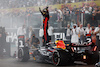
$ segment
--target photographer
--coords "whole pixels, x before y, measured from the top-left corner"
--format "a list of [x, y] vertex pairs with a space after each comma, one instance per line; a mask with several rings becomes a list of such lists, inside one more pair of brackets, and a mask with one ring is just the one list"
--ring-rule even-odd
[[37, 44], [40, 44], [40, 42], [38, 38], [37, 39], [34, 33], [31, 37], [30, 42], [30, 43], [33, 49], [34, 48], [36, 49], [40, 46]]

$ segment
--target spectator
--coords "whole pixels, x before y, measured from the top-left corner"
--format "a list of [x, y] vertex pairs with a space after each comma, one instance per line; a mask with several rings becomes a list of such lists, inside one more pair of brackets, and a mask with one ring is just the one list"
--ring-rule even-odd
[[73, 10], [76, 10], [76, 5], [74, 5]]
[[90, 14], [90, 12], [92, 9], [92, 8], [88, 6], [90, 5], [86, 5], [84, 11], [85, 9], [85, 14]]
[[93, 8], [90, 6], [89, 7], [89, 12], [92, 13]]
[[70, 13], [71, 13], [69, 9], [66, 9], [65, 16], [65, 21], [68, 23], [66, 25], [70, 23]]
[[94, 8], [93, 12], [94, 16], [98, 13], [100, 13], [99, 9], [97, 8], [99, 7], [94, 7]]
[[[21, 0], [2, 0], [2, 2], [0, 4], [1, 8], [15, 8], [26, 7], [39, 6], [43, 6], [44, 4], [49, 5], [62, 4], [67, 3], [71, 3], [74, 2], [72, 3], [77, 2], [82, 2], [87, 0], [51, 0], [53, 1], [45, 0], [38, 0], [40, 1], [34, 0], [23, 0], [25, 1]], [[88, 0], [88, 1], [89, 1], [90, 0]], [[4, 4], [3, 5], [3, 3], [4, 3]]]
[[71, 39], [71, 31], [70, 24], [68, 24], [67, 27], [67, 29], [65, 29], [65, 36], [66, 38], [70, 43]]
[[58, 28], [61, 28], [62, 26], [62, 11], [61, 10], [57, 10], [57, 16]]

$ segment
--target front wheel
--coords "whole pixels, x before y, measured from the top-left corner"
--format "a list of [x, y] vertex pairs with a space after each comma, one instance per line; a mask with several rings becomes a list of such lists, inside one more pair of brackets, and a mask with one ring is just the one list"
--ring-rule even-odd
[[29, 59], [29, 51], [27, 47], [23, 47], [25, 48], [19, 48], [18, 53], [18, 61], [25, 62], [27, 62]]

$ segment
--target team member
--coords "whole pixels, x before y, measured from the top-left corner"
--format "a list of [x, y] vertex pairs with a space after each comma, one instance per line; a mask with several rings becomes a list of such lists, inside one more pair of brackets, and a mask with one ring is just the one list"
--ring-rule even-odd
[[33, 30], [32, 26], [30, 26], [28, 31], [27, 32], [26, 42], [30, 45], [29, 43], [31, 38], [31, 36], [35, 34]]
[[39, 35], [39, 37], [43, 37], [44, 33], [42, 32], [44, 32], [42, 26], [40, 26]]
[[73, 28], [71, 31], [72, 36], [71, 37], [71, 43], [78, 43], [79, 41], [78, 35], [79, 31], [78, 31], [76, 23], [75, 25], [74, 23]]
[[[40, 43], [39, 39], [35, 37], [35, 34], [32, 34], [31, 38], [30, 43], [32, 47], [32, 49], [36, 49], [37, 50], [38, 46], [39, 47], [38, 43], [39, 45]], [[35, 55], [34, 57], [36, 51], [35, 50], [34, 52], [33, 50], [34, 55], [33, 54], [33, 59], [36, 60]]]
[[50, 42], [53, 37], [53, 32], [54, 30], [52, 26], [51, 27], [49, 23], [48, 26], [48, 30], [49, 40]]
[[91, 29], [90, 34], [92, 34], [91, 38], [93, 43], [96, 44], [96, 35], [94, 35], [95, 31], [94, 33], [95, 29], [95, 28], [96, 27], [92, 26], [92, 31]]
[[40, 40], [40, 44], [42, 44], [42, 38], [44, 34], [44, 32], [42, 26], [40, 26], [39, 34]]
[[89, 33], [92, 29], [90, 26], [90, 24], [87, 24], [87, 28], [85, 30], [85, 34], [89, 34]]
[[25, 25], [23, 25], [23, 26], [18, 28], [17, 33], [18, 37], [20, 35], [24, 35], [25, 37], [26, 33]]
[[29, 37], [30, 39], [32, 35], [36, 35], [35, 34], [33, 30], [31, 25], [29, 28]]
[[27, 37], [25, 37], [29, 40], [30, 39], [32, 34], [35, 34], [33, 30], [32, 26], [30, 26], [27, 31], [26, 34]]
[[94, 32], [96, 35], [96, 43], [99, 47], [99, 51], [100, 49], [100, 32], [99, 34], [100, 28], [100, 23], [97, 28], [96, 28]]
[[85, 32], [83, 28], [83, 25], [81, 23], [80, 26], [78, 28], [79, 32], [78, 36], [79, 38], [79, 42], [82, 43], [84, 42], [84, 38]]
[[70, 43], [71, 39], [71, 31], [70, 24], [68, 24], [67, 27], [67, 29], [65, 29], [65, 36], [66, 38]]
[[39, 47], [38, 43], [39, 45], [40, 43], [39, 39], [35, 37], [35, 35], [34, 33], [31, 37], [31, 38], [30, 42], [32, 47], [37, 49]]

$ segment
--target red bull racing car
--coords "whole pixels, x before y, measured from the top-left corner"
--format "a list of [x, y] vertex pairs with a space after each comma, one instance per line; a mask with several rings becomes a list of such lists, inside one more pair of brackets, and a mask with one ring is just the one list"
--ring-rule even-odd
[[[84, 62], [88, 64], [94, 64], [98, 62], [99, 61], [99, 57], [98, 50], [96, 45], [92, 39], [90, 35], [87, 35], [86, 37], [87, 41], [82, 44], [73, 44], [75, 43], [67, 44], [68, 43], [64, 44], [66, 43], [62, 40], [58, 40], [53, 43], [54, 42], [47, 43], [46, 46], [38, 48], [39, 49], [32, 49], [34, 50], [29, 49], [28, 45], [26, 44], [20, 44], [24, 46], [22, 47], [23, 46], [19, 46], [18, 51], [18, 59], [21, 61], [28, 61], [30, 59], [30, 55], [32, 55], [33, 58], [34, 56], [34, 60], [37, 61], [46, 62], [51, 63], [57, 66], [63, 65], [67, 65], [75, 63], [73, 62], [76, 61], [80, 61]], [[20, 37], [19, 39], [21, 40]], [[24, 41], [19, 41], [22, 42]]]

